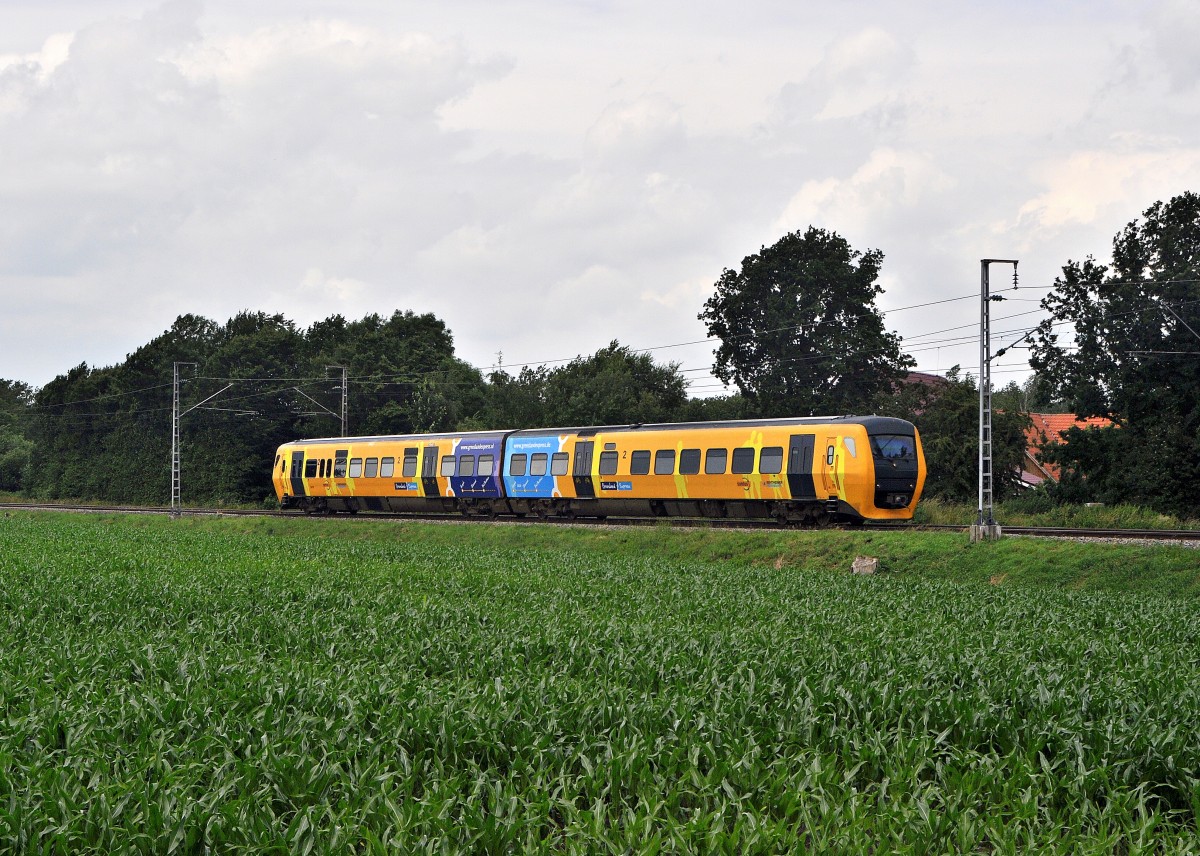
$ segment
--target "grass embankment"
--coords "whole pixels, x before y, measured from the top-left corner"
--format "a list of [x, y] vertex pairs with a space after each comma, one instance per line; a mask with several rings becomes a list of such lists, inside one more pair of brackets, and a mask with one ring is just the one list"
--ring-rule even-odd
[[[1041, 496], [1014, 499], [995, 507], [995, 516], [1003, 525], [1014, 526], [1113, 529], [1142, 529], [1155, 530], [1200, 529], [1200, 520], [1179, 517], [1160, 513], [1144, 507], [1128, 505], [1054, 505]], [[949, 503], [934, 499], [923, 499], [918, 505], [914, 519], [916, 523], [966, 526], [974, 523], [978, 513], [976, 507], [957, 503]]]
[[[199, 850], [429, 852], [1047, 852], [1196, 851], [1200, 797], [1200, 675], [1195, 552], [1170, 547], [1119, 547], [1010, 540], [971, 546], [961, 536], [862, 532], [779, 534], [426, 525], [308, 520], [204, 520], [16, 514], [0, 519], [0, 684], [6, 719], [0, 734], [0, 849], [43, 852]], [[861, 553], [879, 556], [889, 573], [867, 579], [848, 575], [849, 560]]]

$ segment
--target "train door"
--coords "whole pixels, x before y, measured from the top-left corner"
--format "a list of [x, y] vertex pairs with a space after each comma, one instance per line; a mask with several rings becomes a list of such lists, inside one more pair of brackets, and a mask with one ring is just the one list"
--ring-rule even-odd
[[790, 449], [787, 472], [790, 495], [795, 501], [815, 500], [817, 496], [813, 476], [813, 463], [816, 435], [812, 434], [799, 434], [790, 436]]
[[305, 496], [306, 492], [304, 478], [304, 452], [298, 450], [291, 453], [290, 471], [289, 475], [291, 492], [293, 496], [300, 497]]
[[826, 496], [835, 496], [839, 494], [839, 487], [837, 479], [838, 452], [837, 448], [838, 436], [830, 436], [825, 438], [825, 447], [821, 467], [822, 482]]
[[438, 464], [438, 447], [434, 445], [424, 446], [421, 465], [421, 481], [423, 495], [429, 497], [441, 496], [437, 480]]
[[594, 483], [591, 474], [594, 441], [578, 441], [575, 447], [575, 457], [573, 473], [573, 479], [577, 496], [581, 498], [595, 498]]

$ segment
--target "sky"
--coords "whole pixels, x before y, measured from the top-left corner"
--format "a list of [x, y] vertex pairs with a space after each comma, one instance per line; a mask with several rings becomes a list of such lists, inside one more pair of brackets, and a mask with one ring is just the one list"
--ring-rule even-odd
[[[260, 0], [251, 4], [221, 0], [3, 0], [0, 60], [0, 376], [40, 386], [77, 365], [115, 365], [188, 312], [222, 322], [243, 310], [281, 313], [303, 327], [337, 313], [351, 319], [403, 310], [434, 313], [450, 327], [458, 356], [483, 369], [548, 364], [593, 352], [613, 341], [678, 364], [698, 397], [723, 391], [711, 375], [713, 345], [697, 317], [723, 271], [789, 232], [815, 226], [839, 233], [856, 249], [883, 251], [879, 305], [922, 371], [978, 370], [980, 259], [1019, 258], [1021, 288], [993, 307], [993, 351], [1016, 339], [1042, 317], [1037, 303], [1068, 260], [1108, 259], [1114, 234], [1153, 203], [1200, 187], [1200, 6], [1194, 0], [1051, 2], [713, 0]], [[1026, 351], [1013, 350], [993, 364], [996, 385], [1027, 376]], [[992, 267], [992, 288], [1011, 285], [1011, 268]]]

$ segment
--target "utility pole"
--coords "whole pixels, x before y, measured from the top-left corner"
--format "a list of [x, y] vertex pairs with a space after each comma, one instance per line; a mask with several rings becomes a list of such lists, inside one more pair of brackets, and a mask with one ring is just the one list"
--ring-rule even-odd
[[981, 259], [981, 268], [980, 373], [979, 378], [980, 412], [979, 425], [978, 511], [976, 523], [971, 527], [971, 541], [995, 539], [1001, 538], [1001, 528], [994, 518], [993, 501], [994, 475], [992, 449], [992, 399], [990, 335], [990, 303], [994, 299], [990, 293], [989, 268], [990, 263], [1013, 264], [1014, 288], [1016, 284], [1018, 260], [1008, 259]]
[[340, 437], [346, 437], [348, 430], [348, 387], [347, 368], [343, 366], [326, 365], [327, 377], [330, 370], [340, 370], [341, 374], [341, 401], [340, 416], [341, 422]]

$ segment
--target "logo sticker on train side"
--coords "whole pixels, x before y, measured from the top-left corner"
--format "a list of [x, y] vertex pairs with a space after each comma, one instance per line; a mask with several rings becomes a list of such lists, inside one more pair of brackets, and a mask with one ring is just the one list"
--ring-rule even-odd
[[418, 491], [418, 485], [413, 482], [394, 482], [394, 489], [398, 491]]
[[600, 486], [601, 490], [608, 491], [633, 491], [632, 482], [601, 481]]

